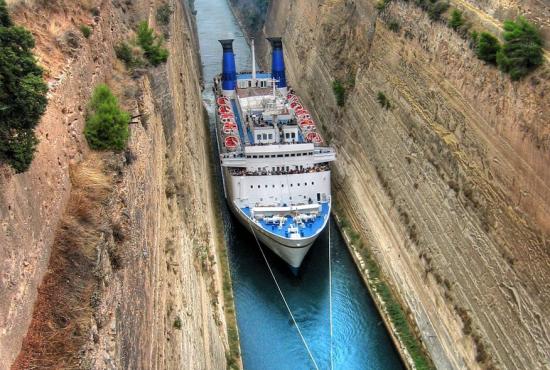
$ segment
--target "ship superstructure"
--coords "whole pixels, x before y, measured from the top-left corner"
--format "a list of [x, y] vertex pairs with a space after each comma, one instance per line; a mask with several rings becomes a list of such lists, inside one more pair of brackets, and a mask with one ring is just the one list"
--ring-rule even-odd
[[215, 80], [217, 119], [217, 135], [226, 199], [237, 218], [254, 233], [257, 238], [295, 269], [299, 268], [310, 247], [327, 224], [331, 208], [331, 180], [329, 163], [335, 160], [335, 153], [333, 149], [324, 145], [321, 135], [317, 132], [314, 120], [299, 98], [286, 83], [282, 38], [268, 38], [272, 48], [272, 73], [256, 72], [253, 42], [252, 47], [252, 71], [237, 73], [232, 45], [233, 40], [220, 40], [223, 50], [223, 72]]

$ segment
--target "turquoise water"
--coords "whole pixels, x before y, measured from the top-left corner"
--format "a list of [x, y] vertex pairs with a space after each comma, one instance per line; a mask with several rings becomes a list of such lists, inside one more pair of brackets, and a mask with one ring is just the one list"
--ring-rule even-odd
[[[221, 205], [235, 295], [237, 315], [244, 366], [246, 370], [297, 370], [314, 368], [271, 278], [253, 236], [242, 227], [228, 210], [226, 203], [222, 201]], [[385, 370], [404, 369], [369, 295], [359, 276], [351, 258], [336, 227], [331, 221], [333, 312], [333, 368], [350, 370], [357, 369]], [[297, 321], [320, 369], [330, 369], [329, 277], [328, 272], [328, 228], [319, 238], [310, 251], [297, 277], [291, 274], [287, 266], [269, 252], [268, 258]], [[250, 69], [250, 50], [242, 33], [225, 0], [195, 0], [195, 4], [205, 84], [204, 99], [211, 115], [212, 143], [216, 143], [213, 128], [214, 97], [212, 91], [212, 77], [220, 72], [222, 50], [217, 39], [235, 38], [234, 47], [236, 53], [237, 69]], [[217, 166], [217, 190], [223, 195], [222, 180]]]

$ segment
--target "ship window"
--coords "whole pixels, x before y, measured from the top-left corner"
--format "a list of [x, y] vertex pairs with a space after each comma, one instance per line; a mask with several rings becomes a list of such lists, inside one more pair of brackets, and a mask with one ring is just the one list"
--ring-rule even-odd
[[278, 154], [277, 157], [283, 157], [283, 155], [282, 154]]
[[272, 156], [271, 154], [271, 158], [275, 158], [277, 156], [273, 154]]
[[257, 186], [259, 190], [260, 186], [260, 185]]
[[307, 186], [307, 181], [305, 184], [304, 182], [304, 186]]
[[263, 139], [266, 140], [267, 138], [267, 134], [263, 134]]
[[276, 186], [273, 184], [272, 187], [273, 188]]
[[261, 140], [261, 134], [257, 134], [257, 140]]
[[314, 182], [311, 182], [311, 185], [314, 185]]
[[248, 87], [252, 87], [252, 81], [249, 80], [248, 83]]
[[297, 156], [301, 156], [303, 154], [301, 153], [297, 153]]
[[251, 157], [256, 158], [257, 158], [257, 155], [254, 155]]
[[293, 132], [292, 131], [291, 136], [293, 139], [296, 137], [296, 134]]
[[273, 134], [269, 134], [268, 136], [270, 140], [273, 138]]
[[300, 186], [300, 183], [297, 183], [297, 186]]
[[293, 184], [291, 182], [290, 187], [293, 187]]
[[281, 187], [284, 187], [284, 184], [281, 184]]
[[289, 157], [289, 154], [288, 153], [283, 156], [288, 157]]
[[297, 155], [293, 153], [292, 152], [291, 157], [295, 157]]
[[250, 188], [253, 189], [253, 185], [251, 185]]

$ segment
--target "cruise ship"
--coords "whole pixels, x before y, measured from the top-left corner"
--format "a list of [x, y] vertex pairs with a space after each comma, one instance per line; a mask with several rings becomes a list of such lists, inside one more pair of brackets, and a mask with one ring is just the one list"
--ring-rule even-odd
[[252, 71], [237, 72], [232, 40], [220, 40], [223, 51], [222, 73], [214, 78], [214, 89], [216, 98], [217, 136], [225, 196], [233, 212], [242, 224], [253, 233], [255, 237], [282, 259], [296, 272], [316, 239], [328, 224], [331, 208], [331, 175], [329, 163], [336, 159], [335, 150], [325, 145], [312, 116], [286, 81], [282, 39], [269, 37], [272, 53], [272, 73], [256, 71], [254, 44], [252, 40]]

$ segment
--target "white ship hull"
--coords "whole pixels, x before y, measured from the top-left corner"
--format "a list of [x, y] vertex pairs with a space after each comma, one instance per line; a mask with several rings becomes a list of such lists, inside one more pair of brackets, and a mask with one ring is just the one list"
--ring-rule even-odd
[[[240, 209], [230, 202], [229, 202], [232, 211], [237, 218], [241, 223], [246, 228], [257, 238], [259, 242], [266, 246], [284, 261], [295, 271], [300, 267], [306, 255], [317, 238], [320, 234], [320, 232], [308, 238], [294, 239], [284, 238], [269, 232], [253, 222]], [[328, 218], [325, 221], [325, 225], [321, 228], [321, 232], [326, 225]]]

